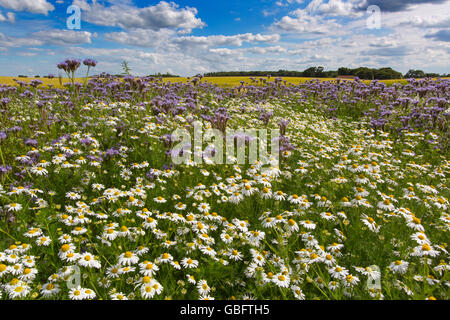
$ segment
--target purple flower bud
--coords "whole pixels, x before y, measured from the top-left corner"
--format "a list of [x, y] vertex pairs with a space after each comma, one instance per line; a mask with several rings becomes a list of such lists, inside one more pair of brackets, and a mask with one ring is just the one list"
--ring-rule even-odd
[[38, 145], [38, 141], [34, 139], [26, 139], [25, 141], [25, 145], [30, 146], [37, 147]]
[[83, 62], [83, 64], [89, 67], [95, 67], [97, 65], [97, 61], [92, 59], [85, 59]]

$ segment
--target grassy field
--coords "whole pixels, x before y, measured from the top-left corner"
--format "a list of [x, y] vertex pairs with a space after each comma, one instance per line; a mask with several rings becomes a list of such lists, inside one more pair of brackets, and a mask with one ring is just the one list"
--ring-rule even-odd
[[[243, 81], [249, 84], [251, 83], [250, 77], [208, 77], [201, 80], [216, 84], [225, 87], [230, 87], [240, 85], [241, 81]], [[27, 78], [9, 77], [4, 77], [0, 77], [0, 84], [13, 85], [17, 83], [13, 80], [15, 79], [22, 81], [27, 82], [37, 79], [41, 80], [46, 85], [51, 85], [57, 87], [61, 87], [59, 78], [48, 79], [46, 78], [37, 78], [31, 77]], [[282, 77], [283, 81], [287, 81], [287, 83], [295, 85], [309, 81], [315, 78], [295, 77]], [[164, 78], [164, 81], [174, 83], [179, 82], [184, 82], [188, 81], [188, 78], [182, 77]], [[407, 81], [404, 79], [400, 79], [396, 80], [386, 80], [380, 81], [392, 86], [393, 83], [398, 83], [405, 84]], [[319, 81], [331, 81], [336, 80], [333, 78], [320, 78]], [[63, 84], [71, 82], [68, 78], [63, 78], [62, 81]], [[76, 81], [81, 83], [85, 80], [82, 78], [77, 78]], [[270, 82], [274, 81], [275, 77], [273, 77], [269, 80]], [[365, 80], [364, 83], [370, 83], [370, 80]], [[255, 77], [253, 78], [259, 79], [259, 77]]]
[[[449, 81], [438, 83], [428, 80], [380, 93], [380, 86], [350, 82], [340, 85], [313, 83], [307, 89], [276, 86], [247, 87], [245, 96], [236, 90], [218, 90], [215, 86], [150, 85], [145, 96], [138, 87], [117, 85], [115, 80], [94, 80], [92, 85], [81, 91], [20, 88], [1, 91], [0, 108], [0, 300], [110, 300], [197, 300], [294, 300], [421, 300], [449, 299], [450, 273], [448, 243], [450, 227], [450, 170], [447, 107]], [[232, 78], [220, 78], [223, 86]]]

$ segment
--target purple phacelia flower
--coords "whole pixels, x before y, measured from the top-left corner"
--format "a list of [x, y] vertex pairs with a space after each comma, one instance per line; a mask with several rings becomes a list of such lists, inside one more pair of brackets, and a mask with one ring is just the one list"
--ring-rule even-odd
[[97, 65], [97, 61], [92, 59], [85, 59], [83, 62], [83, 64], [89, 67], [95, 67]]

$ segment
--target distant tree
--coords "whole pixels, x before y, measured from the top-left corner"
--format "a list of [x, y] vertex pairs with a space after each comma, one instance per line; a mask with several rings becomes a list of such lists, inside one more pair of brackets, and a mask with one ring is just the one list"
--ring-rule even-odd
[[403, 75], [401, 73], [394, 70], [392, 68], [388, 67], [389, 68], [385, 68], [375, 69], [374, 72], [375, 79], [381, 79], [379, 80], [390, 79], [399, 79], [403, 78]]
[[408, 79], [411, 78], [423, 78], [427, 75], [421, 70], [415, 70], [411, 69], [403, 76]]
[[366, 67], [362, 67], [358, 68], [353, 71], [354, 75], [361, 79], [364, 79], [371, 80], [375, 79], [374, 70]]
[[317, 72], [318, 72], [316, 67], [311, 67], [303, 71], [303, 76], [306, 77], [316, 77]]
[[340, 75], [345, 75], [349, 76], [354, 75], [353, 72], [354, 71], [348, 68], [342, 67], [340, 68], [339, 68], [337, 72], [339, 76]]
[[324, 77], [324, 67], [322, 66], [320, 66], [316, 68], [316, 75], [314, 76], [319, 77]]
[[268, 74], [274, 77], [303, 77], [326, 78], [334, 78], [338, 76], [355, 76], [365, 80], [372, 80], [376, 79], [380, 80], [389, 79], [399, 79], [403, 78], [402, 73], [396, 71], [389, 67], [385, 68], [376, 69], [364, 67], [353, 69], [342, 67], [337, 70], [324, 71], [324, 67], [320, 66], [318, 67], [310, 67], [303, 71], [290, 71], [282, 69], [275, 71], [243, 71], [215, 72], [205, 73], [204, 77], [216, 77], [231, 76], [254, 77], [267, 78]]

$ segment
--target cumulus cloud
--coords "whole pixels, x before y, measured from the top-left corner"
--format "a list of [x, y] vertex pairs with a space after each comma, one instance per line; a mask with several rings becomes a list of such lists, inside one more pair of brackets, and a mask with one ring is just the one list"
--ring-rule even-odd
[[140, 47], [157, 48], [166, 45], [171, 37], [176, 33], [172, 30], [168, 29], [162, 29], [157, 31], [153, 30], [140, 29], [136, 29], [128, 32], [123, 31], [121, 32], [117, 32], [107, 33], [103, 35], [106, 40], [128, 45], [138, 46]]
[[409, 48], [405, 46], [399, 46], [395, 47], [384, 47], [366, 50], [361, 52], [362, 55], [373, 56], [391, 57], [394, 56], [404, 56], [413, 54], [413, 53], [410, 48]]
[[362, 13], [355, 9], [356, 2], [351, 0], [350, 1], [340, 0], [329, 0], [327, 3], [322, 0], [312, 0], [304, 10], [313, 14], [318, 14], [328, 16], [360, 16]]
[[9, 22], [14, 23], [15, 21], [15, 14], [13, 12], [9, 12], [6, 14], [6, 18], [0, 11], [0, 22]]
[[176, 38], [172, 40], [173, 43], [178, 45], [182, 47], [203, 47], [205, 48], [219, 46], [231, 46], [238, 47], [242, 46], [244, 42], [257, 43], [270, 43], [277, 42], [281, 39], [279, 34], [271, 34], [267, 35], [247, 33], [245, 34], [240, 34], [229, 36], [222, 35], [202, 36], [185, 36]]
[[369, 47], [384, 48], [394, 47], [398, 46], [398, 41], [395, 39], [393, 39], [388, 37], [384, 37], [382, 38], [378, 38], [369, 42]]
[[401, 25], [421, 28], [450, 28], [450, 17], [449, 15], [445, 16], [419, 16], [415, 15], [415, 16], [408, 17], [401, 21], [399, 23], [400, 27]]
[[21, 38], [16, 37], [8, 36], [0, 32], [0, 47], [15, 47], [36, 46], [40, 46], [44, 44], [44, 42], [40, 40], [37, 39]]
[[270, 46], [268, 47], [254, 47], [246, 49], [246, 51], [251, 53], [265, 55], [263, 54], [268, 54], [272, 53], [273, 54], [286, 53], [287, 51], [287, 49], [283, 47], [279, 46]]
[[228, 56], [236, 53], [236, 52], [230, 49], [226, 48], [211, 48], [213, 49], [209, 49], [209, 52], [217, 54], [221, 56]]
[[333, 19], [323, 19], [322, 17], [309, 14], [308, 12], [304, 10], [299, 9], [286, 16], [282, 17], [280, 20], [273, 23], [272, 26], [275, 30], [279, 30], [283, 32], [293, 33], [312, 34], [323, 34], [332, 33], [337, 34], [343, 32], [343, 27]]
[[412, 6], [422, 4], [441, 4], [447, 2], [447, 0], [365, 0], [360, 2], [362, 3], [355, 4], [355, 8], [366, 11], [367, 7], [371, 5], [375, 5], [379, 6], [382, 11], [392, 12], [396, 12], [403, 11], [410, 9]]
[[0, 0], [0, 6], [9, 9], [17, 11], [25, 11], [33, 13], [40, 14], [48, 15], [48, 12], [52, 11], [55, 9], [53, 5], [46, 0]]
[[[327, 0], [313, 0], [303, 9], [310, 14], [318, 14], [326, 16], [349, 16], [353, 17], [358, 16], [363, 16], [369, 6], [374, 5], [378, 6], [382, 12], [397, 12], [406, 11], [418, 5], [425, 4], [442, 4], [447, 2], [449, 0]], [[276, 5], [281, 6], [287, 6], [293, 4], [300, 4], [306, 2], [302, 0], [286, 0], [286, 2], [277, 0]]]
[[82, 44], [91, 43], [91, 39], [97, 35], [86, 31], [62, 30], [53, 29], [55, 30], [48, 30], [36, 32], [31, 35], [33, 38], [41, 41], [48, 44], [59, 45], [67, 45]]
[[127, 3], [115, 2], [110, 6], [105, 6], [95, 1], [89, 3], [85, 0], [76, 0], [72, 3], [78, 6], [83, 10], [82, 19], [87, 22], [98, 25], [105, 26], [118, 26], [124, 29], [148, 29], [157, 31], [161, 29], [168, 28], [184, 30], [184, 32], [189, 32], [193, 29], [198, 28], [202, 28], [205, 24], [201, 19], [197, 17], [198, 12], [196, 8], [180, 8], [176, 3], [162, 1], [155, 5], [142, 8], [135, 7]]

